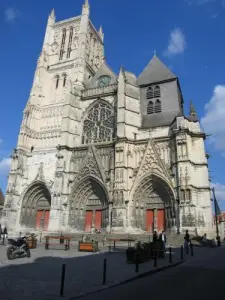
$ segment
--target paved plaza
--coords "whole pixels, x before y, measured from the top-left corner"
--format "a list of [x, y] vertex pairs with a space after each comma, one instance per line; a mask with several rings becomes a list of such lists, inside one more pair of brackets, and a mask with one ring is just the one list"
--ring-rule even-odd
[[[61, 272], [62, 264], [66, 263], [66, 274], [65, 281], [64, 298], [68, 299], [90, 292], [94, 291], [102, 287], [103, 269], [103, 260], [107, 257], [107, 279], [106, 285], [112, 285], [136, 276], [135, 267], [132, 263], [127, 265], [125, 251], [127, 245], [121, 244], [109, 254], [107, 245], [101, 248], [99, 253], [83, 253], [77, 251], [78, 245], [75, 241], [69, 251], [64, 251], [62, 246], [58, 244], [52, 249], [46, 251], [43, 245], [38, 245], [37, 249], [31, 250], [31, 258], [24, 258], [8, 261], [6, 257], [6, 251], [5, 246], [0, 245], [0, 273], [1, 277], [0, 286], [0, 299], [9, 300], [16, 299], [59, 299]], [[202, 257], [202, 254], [209, 255], [215, 251], [215, 249], [199, 248], [195, 248], [195, 257], [186, 256], [185, 259], [194, 259], [198, 257]], [[139, 274], [149, 271], [155, 268], [152, 259], [148, 262], [140, 265]], [[173, 263], [180, 261], [180, 248], [172, 248]], [[165, 260], [158, 261], [158, 267], [169, 265], [169, 255], [167, 254]]]
[[[122, 285], [84, 297], [83, 300], [103, 300], [126, 299], [133, 300], [146, 298], [147, 294], [149, 299], [163, 299], [172, 300], [177, 299], [188, 300], [192, 299], [195, 300], [199, 299], [210, 300], [215, 298], [220, 299], [224, 298], [225, 259], [225, 247], [217, 248], [206, 255], [202, 255], [196, 259], [190, 260], [179, 266], [167, 270], [150, 277], [145, 277], [126, 284]], [[69, 300], [74, 300], [77, 298], [73, 298]]]

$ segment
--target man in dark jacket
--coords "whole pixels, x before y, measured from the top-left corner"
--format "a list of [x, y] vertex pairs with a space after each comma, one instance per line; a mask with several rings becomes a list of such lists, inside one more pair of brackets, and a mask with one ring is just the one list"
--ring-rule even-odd
[[167, 240], [167, 239], [166, 235], [164, 231], [162, 231], [162, 232], [159, 236], [159, 240], [160, 240], [162, 244], [162, 247], [165, 251]]

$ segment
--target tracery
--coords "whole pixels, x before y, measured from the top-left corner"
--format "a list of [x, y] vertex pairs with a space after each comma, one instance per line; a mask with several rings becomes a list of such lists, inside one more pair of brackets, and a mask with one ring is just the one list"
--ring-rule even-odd
[[114, 113], [112, 108], [110, 105], [100, 101], [94, 105], [88, 113], [87, 117], [84, 121], [83, 130], [82, 140], [82, 144], [85, 144], [94, 143], [112, 141], [114, 134]]

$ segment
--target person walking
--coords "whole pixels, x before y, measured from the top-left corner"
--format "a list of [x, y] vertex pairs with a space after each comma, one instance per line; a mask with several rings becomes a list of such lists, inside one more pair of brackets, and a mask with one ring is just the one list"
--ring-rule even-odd
[[164, 231], [163, 230], [159, 237], [159, 241], [160, 239], [162, 246], [162, 248], [165, 252], [166, 247], [167, 239], [166, 235]]
[[159, 241], [158, 240], [158, 235], [156, 231], [154, 231], [153, 236], [153, 242]]
[[189, 252], [189, 248], [190, 240], [190, 236], [188, 231], [187, 229], [184, 237], [184, 247], [186, 251], [187, 255]]
[[4, 239], [7, 239], [8, 238], [8, 234], [7, 227], [5, 225], [3, 232]]

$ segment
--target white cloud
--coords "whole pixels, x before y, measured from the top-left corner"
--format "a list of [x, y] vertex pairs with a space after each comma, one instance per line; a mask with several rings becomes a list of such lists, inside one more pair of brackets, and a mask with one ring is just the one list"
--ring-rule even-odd
[[7, 176], [10, 169], [11, 162], [11, 158], [3, 158], [0, 162], [0, 175], [3, 176]]
[[165, 55], [167, 56], [171, 56], [183, 53], [187, 46], [187, 45], [186, 41], [185, 36], [180, 28], [175, 28], [170, 34], [170, 38], [168, 46], [166, 52], [165, 50]]
[[224, 124], [225, 120], [225, 85], [217, 85], [214, 89], [213, 94], [210, 100], [205, 106], [205, 114], [203, 118], [201, 119], [201, 123], [203, 127], [205, 132], [213, 135], [209, 138], [208, 142], [216, 148], [214, 149], [220, 150], [224, 156], [225, 154], [225, 128]]
[[15, 8], [11, 7], [7, 7], [9, 8], [6, 8], [4, 12], [5, 20], [8, 23], [14, 23], [14, 22], [19, 16], [19, 10], [18, 12]]
[[225, 185], [218, 183], [212, 183], [211, 186], [215, 188], [215, 195], [217, 200], [220, 201], [225, 201]]
[[189, 5], [203, 6], [205, 5], [214, 3], [215, 5], [219, 5], [223, 7], [225, 6], [225, 0], [183, 0]]

